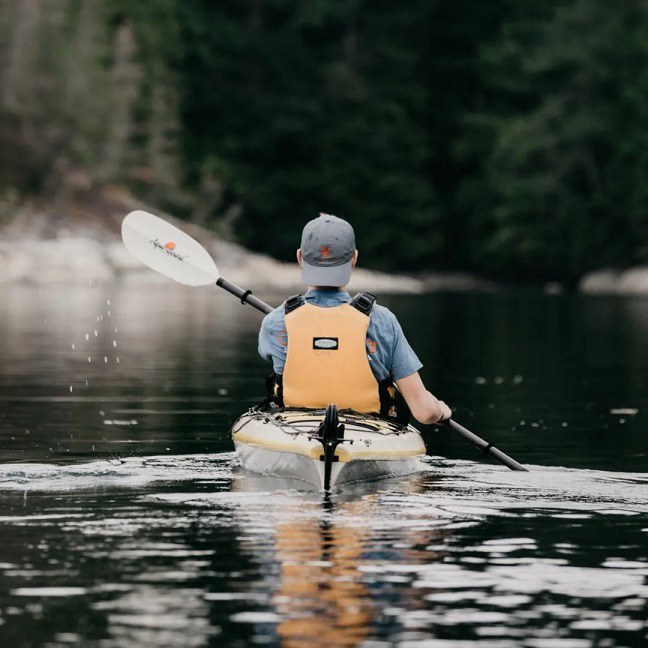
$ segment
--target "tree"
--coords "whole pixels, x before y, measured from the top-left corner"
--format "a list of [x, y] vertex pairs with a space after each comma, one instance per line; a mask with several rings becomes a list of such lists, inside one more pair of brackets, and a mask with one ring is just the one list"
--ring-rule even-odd
[[[646, 206], [643, 183], [633, 182], [639, 168], [645, 173], [645, 154], [636, 143], [637, 134], [646, 133], [646, 84], [637, 85], [636, 71], [645, 69], [645, 42], [648, 25], [648, 7], [638, 1], [612, 5], [604, 0], [569, 0], [533, 9], [523, 6], [504, 23], [499, 38], [481, 50], [485, 106], [467, 118], [461, 153], [471, 152], [482, 159], [476, 184], [472, 178], [461, 189], [472, 201], [473, 219], [472, 246], [477, 263], [493, 272], [536, 278], [563, 278], [574, 281], [587, 269], [634, 260], [634, 237], [639, 222], [645, 222]], [[483, 202], [483, 215], [479, 216], [478, 196]]]

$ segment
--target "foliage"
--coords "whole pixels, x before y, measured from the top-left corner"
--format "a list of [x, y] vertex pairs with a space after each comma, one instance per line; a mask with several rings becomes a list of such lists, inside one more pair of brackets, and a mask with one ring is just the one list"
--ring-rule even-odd
[[383, 269], [465, 268], [510, 278], [575, 280], [592, 267], [643, 262], [648, 254], [648, 190], [644, 181], [648, 167], [648, 5], [638, 0], [551, 0], [543, 4], [526, 0], [406, 0], [396, 3], [385, 0], [192, 0], [148, 0], [0, 0], [0, 191], [37, 195], [58, 204], [72, 192], [108, 183], [127, 184], [140, 198], [283, 258], [292, 258], [302, 224], [322, 210], [346, 217], [354, 223], [364, 264]]
[[465, 116], [466, 134], [457, 151], [460, 156], [474, 154], [481, 162], [476, 184], [487, 205], [474, 236], [472, 253], [480, 266], [497, 273], [523, 270], [527, 275], [576, 279], [583, 271], [606, 264], [621, 264], [640, 260], [645, 251], [646, 193], [642, 179], [646, 172], [646, 128], [648, 113], [645, 52], [648, 33], [648, 6], [634, 1], [612, 5], [604, 0], [577, 0], [558, 3], [551, 9], [521, 11], [502, 24], [501, 37], [480, 51], [486, 100], [481, 110]]

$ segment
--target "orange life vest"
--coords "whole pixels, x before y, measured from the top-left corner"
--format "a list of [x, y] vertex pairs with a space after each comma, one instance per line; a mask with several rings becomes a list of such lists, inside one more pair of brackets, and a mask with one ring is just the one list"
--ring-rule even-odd
[[285, 320], [288, 344], [286, 361], [282, 381], [283, 403], [286, 407], [325, 408], [333, 402], [341, 409], [352, 409], [360, 413], [381, 413], [381, 391], [369, 363], [366, 346], [366, 335], [375, 298], [367, 293], [356, 296], [350, 303], [328, 308], [309, 304], [300, 296], [286, 301]]

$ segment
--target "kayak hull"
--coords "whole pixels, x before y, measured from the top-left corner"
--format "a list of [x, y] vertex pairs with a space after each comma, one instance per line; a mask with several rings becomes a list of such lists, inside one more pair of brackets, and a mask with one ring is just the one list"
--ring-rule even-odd
[[[325, 466], [322, 443], [315, 438], [324, 415], [322, 410], [281, 409], [267, 412], [252, 410], [238, 419], [231, 430], [238, 458], [244, 468], [259, 474], [286, 477], [308, 483], [320, 490], [324, 489], [325, 477]], [[402, 426], [386, 420], [349, 411], [340, 411], [340, 422], [345, 429], [343, 442], [336, 448], [334, 461], [331, 465], [331, 488], [353, 483], [391, 478], [418, 472], [422, 466], [420, 459], [427, 452], [419, 432], [411, 426]]]

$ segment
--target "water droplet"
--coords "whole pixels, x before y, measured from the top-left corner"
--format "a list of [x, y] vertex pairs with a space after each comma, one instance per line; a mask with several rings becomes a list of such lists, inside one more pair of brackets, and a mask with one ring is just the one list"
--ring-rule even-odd
[[475, 383], [478, 384], [482, 385], [487, 383], [487, 381], [485, 377], [478, 376], [480, 377], [475, 378]]
[[112, 305], [111, 304], [110, 300], [108, 299], [106, 303], [107, 303], [108, 306]]
[[104, 362], [107, 363], [108, 361], [108, 357], [106, 356], [104, 356]]
[[115, 333], [118, 333], [118, 329], [116, 327], [114, 330]]
[[73, 350], [75, 350], [76, 346], [75, 348], [75, 344], [73, 344], [71, 345]]
[[568, 425], [569, 424], [565, 421], [564, 420], [561, 424], [562, 427], [567, 427]]
[[98, 335], [98, 331], [96, 330], [94, 330], [94, 334], [96, 338]]
[[117, 356], [116, 361], [119, 365], [120, 361], [119, 356], [118, 358]]
[[107, 316], [111, 316], [111, 311], [109, 310], [107, 310]]
[[73, 392], [73, 386], [70, 386], [69, 389], [70, 392]]
[[85, 339], [88, 340], [89, 340], [89, 334], [86, 333], [85, 335]]
[[115, 339], [113, 342], [113, 347], [117, 347], [117, 343]]
[[520, 375], [518, 374], [513, 377], [513, 384], [517, 385], [523, 382], [523, 377]]
[[91, 363], [91, 358], [92, 357], [88, 356], [88, 362]]

